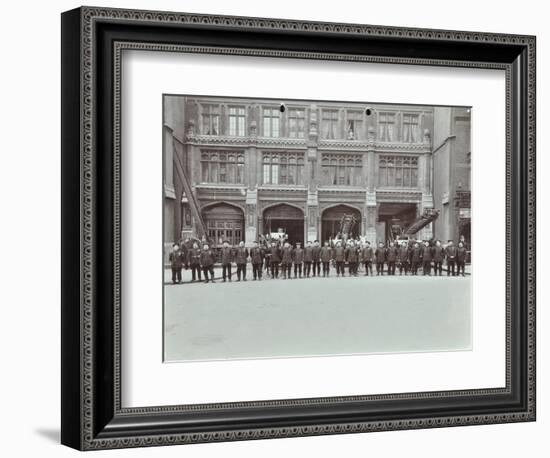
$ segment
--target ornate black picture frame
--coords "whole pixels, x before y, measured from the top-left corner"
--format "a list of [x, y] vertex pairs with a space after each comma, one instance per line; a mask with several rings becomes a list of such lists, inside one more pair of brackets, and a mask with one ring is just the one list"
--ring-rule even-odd
[[[62, 444], [82, 450], [177, 444], [497, 423], [535, 421], [535, 37], [527, 36], [345, 24], [82, 7], [62, 14]], [[120, 296], [120, 55], [124, 49], [389, 63], [499, 69], [506, 71], [506, 181], [507, 185], [506, 242], [506, 384], [505, 388], [287, 400], [133, 408], [121, 407]]]

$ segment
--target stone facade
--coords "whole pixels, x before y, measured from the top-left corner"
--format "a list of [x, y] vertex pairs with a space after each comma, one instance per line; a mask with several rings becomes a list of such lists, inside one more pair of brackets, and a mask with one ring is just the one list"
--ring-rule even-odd
[[[167, 243], [189, 235], [200, 235], [201, 224], [193, 214], [191, 203], [196, 203], [208, 237], [218, 242], [222, 239], [244, 240], [248, 245], [260, 235], [283, 228], [293, 241], [321, 240], [335, 235], [341, 214], [353, 214], [355, 222], [353, 233], [364, 235], [372, 242], [386, 240], [391, 233], [409, 225], [425, 209], [434, 207], [433, 147], [432, 140], [440, 124], [433, 122], [438, 108], [423, 106], [310, 101], [186, 96], [164, 96], [165, 220], [165, 239]], [[180, 161], [191, 184], [194, 200], [185, 194], [173, 164], [175, 160]], [[428, 240], [434, 235], [431, 223], [417, 235]]]
[[435, 117], [433, 164], [434, 172], [433, 176], [434, 204], [436, 209], [440, 210], [440, 216], [434, 223], [434, 236], [443, 240], [458, 240], [463, 235], [467, 243], [471, 245], [471, 234], [470, 230], [471, 214], [471, 113], [469, 108], [461, 107], [436, 107], [434, 111]]

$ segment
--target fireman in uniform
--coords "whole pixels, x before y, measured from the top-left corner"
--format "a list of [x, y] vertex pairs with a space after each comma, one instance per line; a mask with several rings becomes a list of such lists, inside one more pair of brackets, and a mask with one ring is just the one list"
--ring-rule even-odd
[[339, 277], [340, 275], [344, 276], [344, 268], [345, 254], [345, 250], [341, 243], [342, 242], [337, 242], [336, 246], [334, 250], [334, 260], [335, 260], [337, 276]]
[[365, 267], [365, 275], [368, 276], [370, 270], [370, 275], [372, 276], [373, 275], [372, 264], [373, 255], [374, 253], [369, 241], [366, 241], [366, 242], [361, 252], [361, 257]]
[[321, 248], [318, 240], [315, 240], [314, 243], [312, 250], [313, 275], [314, 277], [317, 276], [315, 275], [320, 276], [320, 254]]
[[422, 251], [418, 242], [415, 242], [413, 248], [411, 249], [410, 258], [411, 269], [412, 275], [417, 275], [418, 266], [420, 265], [422, 258]]
[[423, 271], [423, 275], [426, 275], [431, 276], [431, 265], [433, 257], [432, 253], [434, 251], [433, 250], [428, 241], [426, 241], [423, 248], [422, 253]]
[[201, 270], [200, 257], [201, 251], [197, 243], [194, 243], [192, 248], [188, 252], [188, 263], [190, 266], [192, 273], [192, 282], [195, 282], [198, 278], [198, 281], [202, 281], [201, 274]]
[[349, 269], [349, 276], [357, 276], [358, 260], [358, 251], [353, 240], [349, 240], [346, 252], [346, 258], [348, 263]]
[[465, 276], [465, 265], [467, 253], [467, 250], [462, 241], [458, 243], [457, 254], [457, 275], [460, 275]]
[[232, 268], [233, 256], [233, 249], [229, 245], [228, 241], [224, 241], [223, 244], [220, 255], [221, 259], [222, 272], [223, 282], [226, 282], [227, 277], [231, 282], [232, 271], [231, 273]]
[[441, 276], [442, 274], [442, 266], [445, 255], [445, 253], [440, 241], [438, 240], [437, 240], [433, 249], [434, 274], [434, 275], [438, 276], [437, 275]]
[[384, 264], [386, 260], [386, 250], [384, 247], [384, 243], [380, 242], [378, 247], [375, 251], [376, 268], [377, 272], [377, 276], [383, 275], [383, 272]]
[[393, 241], [391, 241], [387, 250], [386, 254], [387, 258], [388, 270], [388, 275], [395, 275], [396, 265], [396, 264], [398, 257], [398, 250]]
[[304, 249], [304, 275], [305, 277], [309, 277], [311, 272], [311, 267], [313, 259], [313, 250], [311, 241], [308, 241], [305, 248]]
[[323, 267], [323, 277], [327, 277], [329, 276], [330, 268], [330, 262], [332, 258], [332, 250], [330, 246], [328, 241], [325, 241], [324, 245], [321, 249], [320, 253], [320, 257]]
[[294, 278], [298, 278], [297, 277], [301, 278], [302, 276], [302, 266], [304, 258], [304, 250], [301, 246], [301, 242], [297, 242], [296, 247], [293, 252], [294, 272]]
[[279, 272], [279, 264], [281, 260], [281, 250], [276, 242], [272, 242], [270, 250], [270, 258], [271, 278], [278, 278]]
[[282, 252], [281, 266], [283, 271], [283, 279], [291, 279], [291, 275], [292, 261], [293, 250], [291, 246], [288, 242], [285, 242]]
[[251, 259], [253, 274], [253, 280], [262, 280], [262, 268], [264, 256], [264, 249], [260, 248], [258, 243], [259, 242], [255, 241], [253, 246], [250, 251], [250, 255]]
[[171, 265], [172, 277], [172, 282], [173, 284], [177, 283], [181, 283], [182, 279], [182, 270], [184, 262], [183, 254], [178, 244], [174, 243], [172, 246], [172, 250], [169, 255], [169, 260]]
[[200, 263], [205, 279], [205, 283], [209, 283], [209, 273], [210, 275], [210, 280], [213, 284], [214, 280], [214, 267], [213, 269], [214, 261], [214, 254], [207, 244], [203, 244], [203, 249], [200, 254]]
[[410, 255], [408, 245], [406, 242], [400, 244], [398, 251], [399, 272], [401, 276], [403, 272], [407, 275], [409, 268], [409, 257]]
[[457, 254], [457, 249], [454, 245], [452, 240], [449, 240], [445, 252], [447, 260], [447, 276], [451, 275], [455, 276], [456, 274], [455, 270], [455, 266]]
[[244, 241], [241, 241], [238, 248], [236, 249], [235, 256], [235, 260], [237, 267], [237, 280], [240, 281], [242, 276], [242, 281], [246, 281], [247, 260], [249, 255], [248, 250], [244, 245]]

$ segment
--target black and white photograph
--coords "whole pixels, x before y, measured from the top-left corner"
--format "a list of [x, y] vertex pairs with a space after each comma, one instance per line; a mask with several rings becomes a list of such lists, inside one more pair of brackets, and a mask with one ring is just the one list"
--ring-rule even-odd
[[300, 100], [190, 94], [163, 94], [163, 175], [162, 179], [163, 225], [162, 268], [163, 287], [164, 363], [174, 362], [419, 352], [466, 351], [472, 350], [472, 290], [475, 243], [471, 235], [471, 118], [476, 107], [399, 104], [364, 101]]

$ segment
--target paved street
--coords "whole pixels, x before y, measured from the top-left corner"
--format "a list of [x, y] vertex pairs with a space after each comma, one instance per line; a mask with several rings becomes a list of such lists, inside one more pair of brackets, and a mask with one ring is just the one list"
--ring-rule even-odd
[[165, 286], [165, 361], [177, 361], [330, 355], [389, 352], [463, 350], [470, 348], [471, 334], [470, 277], [385, 277], [371, 277], [337, 278], [334, 274], [328, 279], [320, 278], [252, 281], [248, 271], [248, 282], [233, 282], [208, 284], [200, 283]]

